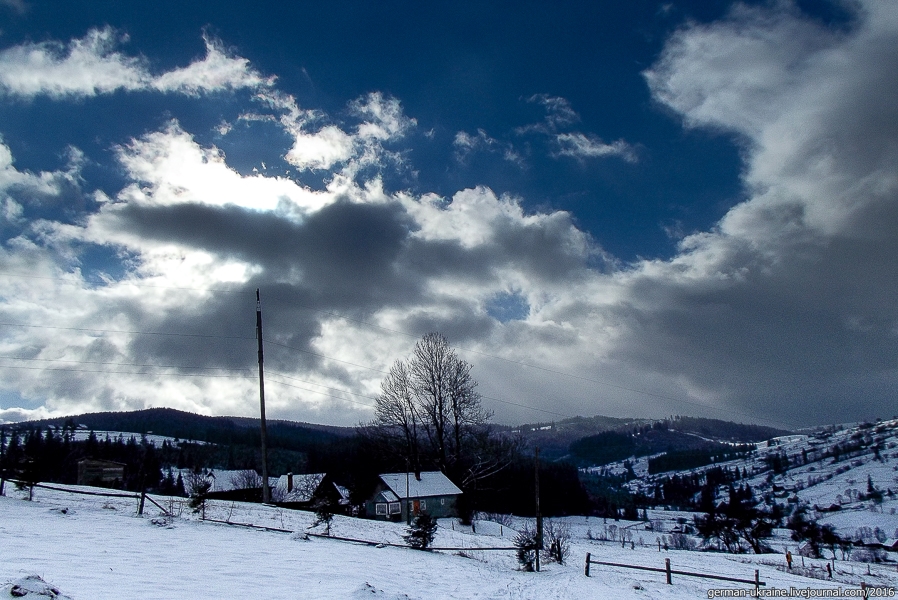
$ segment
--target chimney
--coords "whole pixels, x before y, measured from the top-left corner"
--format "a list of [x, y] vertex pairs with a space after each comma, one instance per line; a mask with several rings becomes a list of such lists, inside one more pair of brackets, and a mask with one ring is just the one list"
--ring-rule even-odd
[[288, 493], [292, 492], [293, 488], [293, 476], [292, 472], [288, 472], [287, 477], [287, 493]]

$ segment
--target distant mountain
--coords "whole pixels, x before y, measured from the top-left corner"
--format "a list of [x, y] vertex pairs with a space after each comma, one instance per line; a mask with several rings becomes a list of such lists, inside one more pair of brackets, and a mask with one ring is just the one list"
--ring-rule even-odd
[[568, 457], [571, 444], [582, 438], [613, 430], [651, 422], [645, 419], [617, 418], [601, 416], [577, 417], [556, 421], [524, 424], [519, 427], [508, 428], [509, 433], [520, 436], [532, 447], [539, 446], [543, 459], [551, 461]]
[[[496, 426], [498, 430], [522, 437], [530, 447], [540, 446], [542, 458], [548, 461], [568, 460], [582, 466], [602, 465], [633, 456], [644, 456], [661, 452], [717, 450], [720, 444], [748, 443], [766, 440], [789, 432], [766, 427], [733, 423], [720, 420], [689, 417], [675, 417], [664, 420], [655, 420], [594, 416], [574, 418], [551, 422], [525, 424], [519, 427]], [[89, 413], [67, 417], [28, 422], [22, 425], [32, 427], [61, 426], [67, 423], [98, 431], [115, 431], [157, 435], [229, 446], [259, 447], [260, 443], [259, 419], [227, 416], [212, 417], [166, 408], [155, 408], [136, 411]], [[317, 454], [316, 450], [322, 450], [354, 435], [356, 428], [330, 426], [280, 420], [267, 420], [268, 448]]]
[[[61, 426], [68, 422], [98, 431], [117, 431], [141, 434], [150, 433], [187, 440], [193, 440], [217, 444], [258, 446], [260, 439], [260, 419], [237, 417], [212, 417], [166, 408], [153, 408], [138, 411], [89, 413], [67, 417], [26, 422], [22, 425], [37, 427], [52, 425]], [[328, 443], [355, 433], [354, 428], [327, 426], [279, 420], [267, 420], [268, 447], [305, 451], [308, 447], [323, 443]]]
[[776, 428], [734, 423], [720, 420], [678, 416], [663, 420], [623, 419], [597, 416], [590, 418], [578, 418], [549, 423], [524, 425], [517, 431], [530, 445], [539, 446], [547, 460], [567, 459], [583, 466], [592, 466], [610, 463], [632, 456], [642, 456], [664, 452], [704, 450], [720, 450], [723, 445], [754, 443], [790, 433]]

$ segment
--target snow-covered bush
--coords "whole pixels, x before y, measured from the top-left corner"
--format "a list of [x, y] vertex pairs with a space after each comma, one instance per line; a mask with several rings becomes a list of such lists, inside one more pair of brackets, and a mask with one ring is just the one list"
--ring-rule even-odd
[[476, 517], [478, 520], [494, 522], [509, 528], [513, 528], [514, 524], [514, 519], [511, 515], [507, 514], [488, 512], [479, 512]]
[[559, 564], [563, 564], [570, 552], [571, 531], [569, 525], [563, 522], [548, 519], [543, 523], [544, 554], [549, 560], [553, 560]]
[[697, 546], [697, 543], [694, 539], [687, 535], [682, 533], [674, 533], [670, 535], [668, 544], [671, 548], [679, 550], [695, 550]]
[[851, 554], [851, 560], [856, 562], [873, 563], [877, 563], [884, 562], [887, 558], [887, 552], [879, 548], [865, 547], [858, 547]]

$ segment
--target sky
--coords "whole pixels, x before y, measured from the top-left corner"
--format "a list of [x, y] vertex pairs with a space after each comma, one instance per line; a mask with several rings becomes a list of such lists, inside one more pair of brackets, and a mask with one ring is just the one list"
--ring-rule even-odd
[[791, 428], [893, 416], [898, 376], [898, 5], [880, 0], [807, 2], [493, 2], [115, 2], [0, 0], [0, 422], [91, 412], [164, 406], [206, 414], [252, 416], [259, 414], [255, 292], [262, 294], [266, 416], [339, 425], [368, 422], [383, 374], [427, 332], [441, 332], [472, 367], [484, 405], [499, 423], [545, 422], [580, 415], [656, 418], [680, 414]]

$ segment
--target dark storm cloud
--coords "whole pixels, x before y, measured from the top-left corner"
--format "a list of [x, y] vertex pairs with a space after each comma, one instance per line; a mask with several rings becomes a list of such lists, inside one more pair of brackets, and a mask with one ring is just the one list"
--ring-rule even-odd
[[149, 240], [176, 243], [262, 266], [268, 278], [296, 279], [312, 296], [339, 305], [349, 298], [361, 303], [366, 298], [399, 297], [413, 291], [392, 268], [409, 233], [399, 205], [370, 205], [337, 202], [324, 208], [298, 223], [272, 213], [255, 211], [233, 206], [218, 207], [190, 204], [163, 207], [128, 204], [117, 208], [109, 214], [116, 226]]

